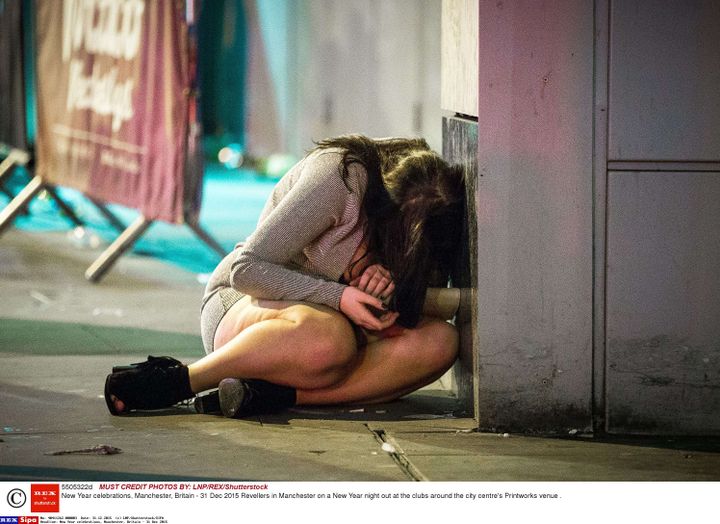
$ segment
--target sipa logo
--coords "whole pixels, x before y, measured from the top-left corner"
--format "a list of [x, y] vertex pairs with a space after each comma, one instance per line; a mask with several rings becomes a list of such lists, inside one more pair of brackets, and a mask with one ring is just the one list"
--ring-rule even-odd
[[60, 498], [59, 493], [59, 484], [31, 484], [31, 512], [59, 512], [59, 502]]
[[27, 496], [23, 490], [17, 488], [10, 491], [7, 496], [7, 501], [9, 505], [13, 508], [19, 508], [23, 506], [27, 500]]

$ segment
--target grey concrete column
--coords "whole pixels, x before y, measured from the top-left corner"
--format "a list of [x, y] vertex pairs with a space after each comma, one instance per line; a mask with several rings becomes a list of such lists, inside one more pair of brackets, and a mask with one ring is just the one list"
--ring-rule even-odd
[[560, 432], [591, 427], [592, 385], [593, 205], [593, 2], [572, 0], [549, 2], [501, 2], [481, 0], [479, 15], [479, 139], [477, 193], [478, 347], [478, 426], [487, 430]]

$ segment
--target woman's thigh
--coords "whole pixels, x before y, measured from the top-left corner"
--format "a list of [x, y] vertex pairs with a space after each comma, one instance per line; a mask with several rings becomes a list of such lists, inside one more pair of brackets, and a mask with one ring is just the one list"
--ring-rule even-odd
[[214, 343], [214, 349], [220, 348], [237, 335], [249, 327], [263, 321], [275, 319], [283, 319], [291, 321], [315, 321], [321, 323], [348, 323], [347, 319], [340, 313], [327, 306], [295, 301], [279, 301], [259, 299], [246, 295], [232, 306], [220, 321], [215, 332]]

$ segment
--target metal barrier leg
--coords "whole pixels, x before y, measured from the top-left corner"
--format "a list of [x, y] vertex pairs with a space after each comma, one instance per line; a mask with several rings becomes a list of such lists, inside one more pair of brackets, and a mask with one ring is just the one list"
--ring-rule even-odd
[[7, 156], [0, 164], [0, 181], [7, 175], [11, 173], [11, 169], [15, 164], [15, 157], [12, 155]]
[[[0, 164], [0, 184], [3, 178], [11, 173], [14, 166], [26, 166], [30, 161], [30, 155], [25, 151], [18, 149], [11, 149], [7, 157]], [[70, 220], [76, 226], [81, 226], [85, 224], [78, 218], [76, 214], [59, 196], [53, 186], [48, 185], [44, 185], [43, 189], [47, 191], [50, 196], [54, 199], [61, 210]], [[9, 193], [3, 190], [7, 195]]]
[[17, 214], [21, 212], [34, 197], [44, 188], [44, 184], [39, 176], [35, 176], [8, 204], [7, 206], [0, 211], [0, 234], [2, 234], [6, 228], [10, 226]]
[[227, 253], [225, 249], [208, 233], [203, 229], [201, 227], [198, 222], [192, 221], [185, 222], [197, 236], [222, 258], [224, 258]]
[[117, 216], [110, 211], [104, 203], [97, 200], [86, 195], [86, 197], [98, 210], [114, 228], [121, 232], [125, 230], [127, 226], [122, 223], [117, 217]]
[[60, 209], [72, 223], [76, 226], [83, 226], [84, 222], [81, 221], [72, 208], [69, 207], [59, 196], [56, 190], [53, 186], [48, 186], [44, 187], [47, 192], [56, 203]]
[[[7, 200], [12, 201], [14, 199], [16, 195], [15, 195], [9, 190], [5, 187], [3, 182], [1, 178], [0, 180], [0, 192], [4, 194], [9, 199]], [[24, 207], [22, 208], [21, 208], [18, 214], [25, 216], [29, 215], [29, 211]]]
[[0, 164], [0, 180], [13, 171], [12, 168], [17, 165], [25, 165], [29, 161], [29, 157], [28, 153], [13, 148], [6, 157]]
[[114, 264], [119, 257], [130, 248], [145, 231], [152, 225], [153, 221], [141, 215], [128, 227], [124, 230], [112, 244], [97, 258], [85, 272], [85, 278], [92, 282], [98, 282], [104, 275]]

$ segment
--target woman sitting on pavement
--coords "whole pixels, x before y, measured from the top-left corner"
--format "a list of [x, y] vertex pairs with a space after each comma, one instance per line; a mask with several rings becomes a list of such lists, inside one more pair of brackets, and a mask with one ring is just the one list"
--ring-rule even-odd
[[202, 412], [219, 412], [235, 418], [281, 410], [296, 405], [354, 404], [384, 402], [403, 396], [439, 378], [457, 358], [458, 338], [454, 326], [440, 319], [423, 316], [422, 311], [428, 285], [445, 286], [457, 248], [463, 216], [464, 184], [460, 166], [450, 166], [421, 139], [371, 139], [356, 134], [323, 141], [280, 180], [264, 208], [256, 232], [223, 259], [210, 278], [203, 300], [200, 326], [207, 356], [187, 366], [170, 357], [150, 357], [146, 362], [115, 368], [105, 381], [105, 400], [113, 416], [133, 411], [165, 408], [216, 387], [216, 392], [195, 398], [196, 409]]

